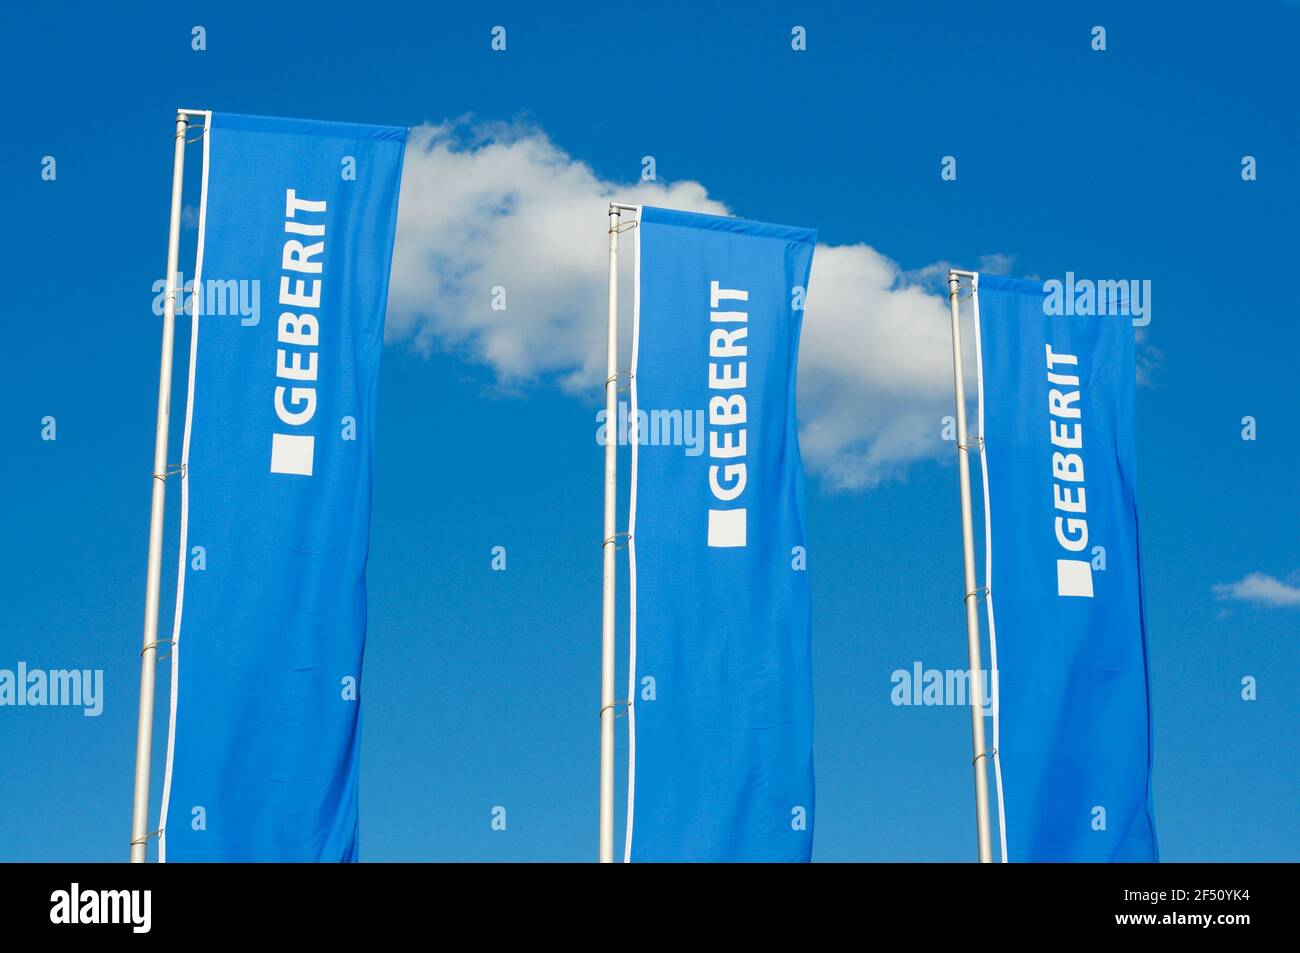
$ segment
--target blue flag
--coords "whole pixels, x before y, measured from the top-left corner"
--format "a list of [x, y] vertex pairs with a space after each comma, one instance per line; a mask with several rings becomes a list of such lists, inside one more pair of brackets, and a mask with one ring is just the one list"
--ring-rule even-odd
[[1143, 586], [1135, 495], [1134, 332], [1125, 302], [1112, 287], [1082, 313], [1063, 299], [1060, 282], [1032, 282], [979, 275], [977, 295], [977, 343], [984, 459], [989, 624], [995, 671], [994, 739], [1004, 858], [1015, 861], [1154, 861], [1158, 859], [1151, 799], [1151, 734]]
[[172, 666], [171, 721], [161, 823], [160, 859], [208, 861], [355, 861], [358, 849], [357, 805], [360, 685], [366, 622], [366, 566], [371, 498], [371, 464], [378, 373], [406, 129], [215, 114], [206, 130], [183, 462], [180, 565]]
[[627, 859], [638, 861], [808, 861], [811, 853], [814, 806], [809, 592], [804, 551], [803, 478], [796, 430], [795, 383], [802, 310], [816, 238], [816, 231], [645, 207], [636, 230], [636, 304], [632, 382], [631, 622], [630, 748]]

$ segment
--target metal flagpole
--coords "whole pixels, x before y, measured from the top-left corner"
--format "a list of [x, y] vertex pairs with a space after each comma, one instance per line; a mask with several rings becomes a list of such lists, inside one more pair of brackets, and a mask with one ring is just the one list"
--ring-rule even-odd
[[960, 279], [967, 276], [974, 286], [978, 273], [949, 269], [948, 276], [956, 406], [956, 421], [965, 589], [964, 601], [967, 633], [973, 753], [979, 862], [986, 863], [992, 862], [986, 751], [983, 718], [984, 704], [978, 610], [979, 591], [976, 587], [969, 463], [970, 446], [968, 442], [962, 352], [959, 319], [959, 301]]
[[163, 532], [166, 485], [175, 316], [178, 290], [176, 285], [184, 164], [189, 112], [181, 110], [177, 113], [174, 146], [174, 164], [171, 199], [153, 473], [144, 627], [143, 633], [130, 857], [132, 863], [145, 863], [147, 853], [150, 782]]
[[605, 436], [605, 484], [604, 507], [601, 673], [599, 833], [598, 857], [599, 863], [613, 863], [614, 796], [615, 658], [616, 513], [617, 401], [617, 349], [617, 296], [618, 238], [621, 207], [611, 202], [609, 209], [609, 248], [606, 399]]

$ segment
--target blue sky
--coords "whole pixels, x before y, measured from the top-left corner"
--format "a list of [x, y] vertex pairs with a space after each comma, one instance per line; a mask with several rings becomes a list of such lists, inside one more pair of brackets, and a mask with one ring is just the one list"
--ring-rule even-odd
[[[561, 231], [574, 258], [553, 289], [529, 271], [530, 251], [501, 233], [464, 260], [512, 291], [513, 325], [437, 297], [418, 268], [395, 272], [393, 338], [383, 357], [375, 471], [362, 766], [362, 859], [589, 859], [595, 855], [602, 452], [594, 439], [603, 375], [584, 363], [603, 319], [604, 191], [632, 195], [648, 154], [667, 193], [755, 218], [820, 229], [807, 323], [817, 322], [819, 273], [825, 275], [820, 337], [806, 329], [804, 412], [835, 423], [838, 436], [809, 457], [808, 519], [816, 686], [817, 860], [967, 860], [974, 852], [967, 711], [890, 704], [894, 669], [965, 667], [956, 475], [938, 416], [952, 411], [933, 375], [948, 360], [934, 265], [992, 263], [1017, 275], [1135, 277], [1153, 282], [1153, 319], [1140, 348], [1149, 380], [1137, 393], [1139, 480], [1155, 722], [1155, 812], [1164, 860], [1300, 859], [1295, 821], [1300, 614], [1294, 320], [1298, 129], [1292, 88], [1300, 6], [1262, 0], [1234, 6], [1181, 5], [1178, 15], [1116, 3], [961, 5], [591, 5], [586, 12], [502, 3], [482, 13], [413, 3], [279, 11], [266, 4], [148, 4], [129, 11], [11, 7], [0, 15], [0, 77], [10, 92], [0, 158], [5, 210], [5, 347], [0, 350], [0, 485], [4, 525], [0, 667], [103, 669], [104, 712], [0, 707], [0, 859], [123, 859], [127, 849], [158, 349], [152, 284], [163, 272], [175, 107], [415, 125], [458, 120], [443, 160], [494, 185], [482, 149], [501, 146], [508, 175], [555, 171], [536, 209], [570, 209]], [[462, 252], [467, 244], [409, 217], [407, 198], [459, 194], [434, 163], [403, 199], [407, 241]], [[173, 573], [176, 496], [171, 497], [166, 567]], [[508, 571], [491, 572], [491, 547], [507, 547]], [[790, 50], [792, 26], [807, 27], [808, 50]], [[490, 50], [492, 26], [507, 27], [507, 51]], [[1258, 181], [1242, 181], [1242, 156], [1257, 157]], [[1092, 26], [1106, 26], [1107, 50], [1090, 49]], [[957, 181], [941, 181], [940, 161], [957, 157]], [[494, 806], [507, 807], [507, 831], [490, 829]], [[192, 26], [206, 27], [207, 50], [191, 50]], [[1244, 676], [1257, 678], [1258, 700], [1241, 700]], [[41, 440], [43, 417], [57, 419], [57, 441]], [[1244, 416], [1257, 419], [1257, 440], [1241, 439]], [[45, 155], [57, 160], [55, 181], [40, 176]], [[858, 287], [851, 278], [871, 268], [880, 280]], [[1235, 585], [1257, 572], [1277, 582]]]

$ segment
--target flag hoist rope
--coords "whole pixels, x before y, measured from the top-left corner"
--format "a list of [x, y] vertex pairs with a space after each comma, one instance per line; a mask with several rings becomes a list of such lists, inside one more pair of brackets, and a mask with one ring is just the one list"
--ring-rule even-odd
[[966, 276], [975, 287], [978, 280], [978, 273], [949, 269], [948, 276], [954, 375], [964, 574], [964, 604], [967, 634], [973, 753], [973, 759], [979, 862], [992, 863], [987, 767], [988, 755], [985, 744], [984, 707], [978, 601], [983, 590], [976, 586], [968, 441], [959, 306], [960, 279]]
[[141, 668], [130, 851], [130, 862], [141, 863], [146, 860], [148, 839], [157, 832], [148, 832], [148, 819], [158, 636], [158, 627], [166, 483], [166, 477], [175, 471], [167, 466], [176, 300], [180, 292], [177, 279], [185, 151], [190, 116], [207, 114], [200, 110], [177, 110], [174, 141], [174, 164], [171, 197], [154, 457]]

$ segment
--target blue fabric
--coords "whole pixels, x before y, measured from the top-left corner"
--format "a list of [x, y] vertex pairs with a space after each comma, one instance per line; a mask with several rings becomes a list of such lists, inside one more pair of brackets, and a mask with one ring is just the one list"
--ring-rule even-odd
[[988, 586], [996, 640], [1000, 701], [999, 755], [1003, 782], [1007, 853], [1011, 861], [1154, 861], [1158, 859], [1151, 799], [1151, 735], [1143, 589], [1135, 495], [1134, 334], [1129, 316], [1064, 316], [1052, 313], [1044, 283], [979, 276], [985, 443], [991, 546]]
[[[803, 477], [797, 439], [794, 384], [803, 305], [797, 289], [807, 288], [816, 231], [645, 207], [639, 228], [639, 311], [634, 378], [634, 409], [650, 415], [657, 411], [703, 412], [705, 443], [694, 456], [682, 445], [637, 444], [632, 535], [636, 656], [634, 674], [635, 782], [630, 857], [634, 861], [810, 860], [814, 809], [809, 585], [804, 565]], [[723, 423], [711, 416], [711, 400], [744, 396], [745, 418]], [[710, 484], [710, 469], [741, 464], [746, 468], [743, 491], [736, 471], [715, 470], [722, 499]], [[713, 298], [712, 281], [724, 292], [745, 290], [748, 299]], [[714, 313], [743, 312], [718, 322]], [[744, 431], [744, 453], [735, 454]], [[744, 364], [744, 386], [736, 386]]]
[[[237, 315], [205, 313], [198, 319], [198, 348], [188, 460], [188, 549], [204, 548], [203, 569], [187, 554], [180, 638], [176, 650], [178, 690], [165, 845], [167, 861], [355, 861], [358, 853], [357, 785], [360, 726], [359, 691], [366, 622], [366, 567], [371, 499], [371, 462], [379, 364], [406, 129], [219, 114], [212, 116], [202, 280], [260, 282], [260, 320], [254, 325]], [[289, 205], [288, 189], [299, 202], [325, 202], [324, 211]], [[291, 239], [303, 242], [307, 251], [285, 248]], [[286, 336], [286, 313], [299, 323]], [[351, 156], [356, 179], [344, 178]], [[345, 417], [355, 422], [350, 440]]]

